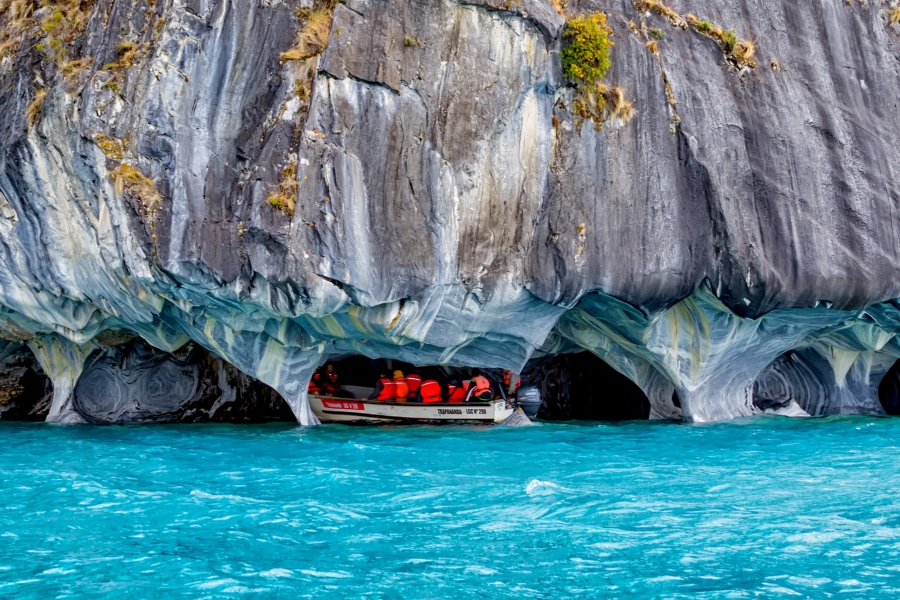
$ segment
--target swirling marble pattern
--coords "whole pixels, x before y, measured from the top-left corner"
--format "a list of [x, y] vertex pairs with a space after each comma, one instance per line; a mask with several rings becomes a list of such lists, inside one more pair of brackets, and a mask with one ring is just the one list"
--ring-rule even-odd
[[[575, 97], [557, 62], [564, 20], [544, 1], [348, 0], [335, 7], [330, 45], [304, 65], [279, 60], [297, 37], [296, 3], [161, 0], [153, 5], [115, 0], [91, 2], [87, 27], [67, 44], [68, 58], [93, 57], [82, 72], [62, 74], [38, 53], [38, 22], [0, 63], [0, 324], [0, 340], [27, 345], [54, 386], [47, 421], [171, 419], [219, 379], [209, 371], [193, 376], [176, 356], [187, 343], [199, 346], [283, 396], [301, 425], [317, 422], [306, 401], [308, 380], [323, 360], [353, 354], [411, 362], [522, 370], [530, 359], [588, 350], [644, 390], [652, 417], [712, 421], [757, 414], [765, 402], [792, 397], [810, 413], [879, 412], [874, 391], [900, 348], [900, 245], [897, 241], [900, 149], [900, 66], [895, 59], [900, 38], [884, 21], [884, 5], [758, 0], [706, 3], [704, 16], [759, 42], [760, 65], [738, 72], [712, 40], [690, 29], [670, 31], [656, 56], [627, 22], [665, 28], [663, 17], [638, 14], [629, 0], [576, 0], [571, 10], [609, 12], [616, 41], [608, 85], [621, 85], [637, 111], [630, 124], [614, 118], [597, 128], [570, 110]], [[176, 357], [136, 359], [129, 368], [94, 361], [115, 351], [121, 331]], [[296, 210], [289, 216], [266, 200], [286, 177], [297, 177]], [[152, 211], [125, 180], [126, 166], [142, 174], [162, 200]], [[102, 67], [117, 59], [122, 42], [136, 43], [135, 67], [118, 75]], [[115, 391], [112, 405], [99, 390]]]

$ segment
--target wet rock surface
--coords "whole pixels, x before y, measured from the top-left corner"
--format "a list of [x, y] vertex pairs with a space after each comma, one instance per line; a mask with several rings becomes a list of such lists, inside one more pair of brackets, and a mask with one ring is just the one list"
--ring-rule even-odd
[[[186, 356], [199, 347], [282, 395], [301, 424], [315, 423], [305, 397], [309, 377], [327, 358], [354, 354], [414, 363], [521, 370], [528, 361], [589, 351], [642, 389], [653, 417], [706, 421], [746, 416], [794, 402], [809, 414], [880, 412], [878, 384], [900, 354], [898, 211], [900, 200], [900, 26], [887, 24], [888, 2], [745, 0], [735, 2], [669, 3], [680, 15], [692, 12], [757, 43], [756, 68], [736, 68], [713, 39], [621, 0], [573, 1], [567, 12], [606, 11], [616, 43], [606, 83], [622, 87], [637, 112], [629, 123], [613, 117], [598, 127], [571, 112], [575, 91], [562, 77], [559, 60], [563, 19], [544, 1], [349, 0], [336, 5], [325, 52], [304, 60], [281, 60], [302, 27], [297, 2], [262, 3], [189, 0], [146, 2], [100, 0], [68, 4], [62, 27], [42, 8], [21, 19], [8, 8], [0, 14], [5, 47], [0, 69], [0, 338], [27, 347], [54, 385], [47, 420], [59, 422], [186, 419], [198, 401], [208, 416], [219, 375]], [[122, 354], [109, 332], [126, 332], [171, 355]]]

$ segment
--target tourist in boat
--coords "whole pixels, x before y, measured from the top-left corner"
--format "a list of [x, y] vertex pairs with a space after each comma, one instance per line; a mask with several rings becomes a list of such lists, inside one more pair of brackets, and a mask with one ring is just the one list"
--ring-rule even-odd
[[321, 377], [318, 368], [314, 373], [308, 385], [308, 394], [321, 394], [321, 387], [320, 383]]
[[340, 395], [342, 390], [338, 380], [338, 375], [332, 363], [325, 364], [325, 369], [322, 378], [322, 388], [326, 394], [336, 396]]
[[388, 373], [382, 372], [379, 379], [376, 383], [374, 391], [368, 398], [369, 400], [384, 401], [396, 399], [396, 383], [386, 375]]
[[436, 379], [425, 379], [419, 387], [416, 400], [417, 402], [426, 403], [431, 403], [446, 402], [447, 400], [445, 390]]
[[453, 403], [461, 403], [465, 401], [466, 395], [470, 385], [470, 381], [468, 380], [461, 382], [458, 377], [454, 377], [448, 385], [448, 402]]
[[493, 398], [493, 394], [490, 380], [483, 376], [480, 371], [476, 369], [470, 383], [469, 389], [466, 397], [466, 401], [473, 400], [489, 401]]
[[406, 402], [409, 394], [409, 387], [405, 377], [401, 370], [395, 370], [393, 374], [393, 379], [395, 386], [395, 397], [398, 402]]
[[422, 376], [416, 373], [410, 373], [405, 377], [408, 388], [408, 398], [411, 401], [415, 401], [421, 384], [423, 380]]
[[[510, 394], [514, 394], [516, 390], [520, 387], [521, 383], [521, 379], [518, 374], [510, 370], [504, 369], [503, 372], [504, 376], [504, 380], [503, 385], [505, 390]], [[515, 376], [515, 383], [511, 390], [511, 384], [513, 376]]]

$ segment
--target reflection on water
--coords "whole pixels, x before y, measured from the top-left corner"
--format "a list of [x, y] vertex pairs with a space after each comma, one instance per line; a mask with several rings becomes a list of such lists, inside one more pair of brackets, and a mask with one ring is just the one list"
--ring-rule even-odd
[[277, 597], [378, 597], [391, 598], [484, 597], [547, 598], [600, 595], [611, 597], [739, 597], [800, 594], [808, 596], [895, 597], [900, 593], [900, 420], [864, 418], [806, 419], [760, 418], [741, 422], [699, 426], [638, 422], [621, 425], [590, 423], [521, 428], [363, 427], [327, 426], [307, 430], [282, 425], [234, 426], [60, 427], [2, 423], [0, 459], [0, 597], [30, 598]]

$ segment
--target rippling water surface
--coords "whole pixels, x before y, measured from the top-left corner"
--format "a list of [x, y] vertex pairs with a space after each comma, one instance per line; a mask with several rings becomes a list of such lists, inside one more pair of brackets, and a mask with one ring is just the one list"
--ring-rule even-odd
[[403, 598], [486, 597], [549, 598], [584, 596], [729, 598], [788, 595], [897, 598], [900, 593], [900, 419], [799, 419], [763, 418], [744, 422], [699, 426], [667, 424], [550, 424], [529, 428], [344, 427], [220, 426], [69, 427], [17, 424], [0, 424], [0, 598], [341, 597]]

